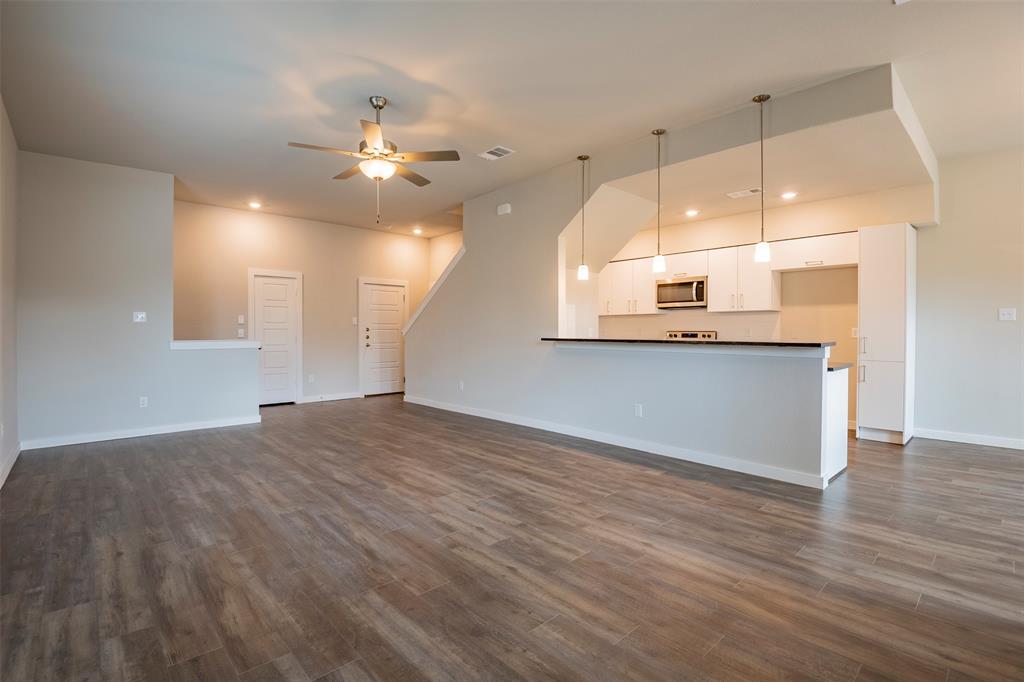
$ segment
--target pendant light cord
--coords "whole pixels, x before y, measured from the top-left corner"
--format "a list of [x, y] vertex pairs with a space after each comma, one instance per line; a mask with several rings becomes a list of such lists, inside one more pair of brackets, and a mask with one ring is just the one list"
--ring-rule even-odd
[[585, 263], [585, 214], [586, 192], [586, 175], [587, 163], [585, 159], [581, 159], [581, 264]]
[[660, 247], [661, 211], [661, 176], [662, 156], [661, 139], [666, 131], [660, 128], [652, 131], [652, 134], [656, 136], [657, 142], [657, 255], [661, 255]]
[[764, 180], [764, 132], [763, 111], [764, 101], [759, 101], [760, 131], [760, 163], [761, 185], [760, 189], [761, 217], [761, 237], [760, 241], [764, 243], [764, 221], [765, 217], [764, 202], [765, 189]]

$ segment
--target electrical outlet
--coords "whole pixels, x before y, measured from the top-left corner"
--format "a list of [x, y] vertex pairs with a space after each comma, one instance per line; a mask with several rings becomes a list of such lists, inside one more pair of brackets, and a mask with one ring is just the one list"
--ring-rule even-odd
[[241, 325], [245, 324], [245, 315], [241, 314], [237, 316], [237, 324]]
[[643, 404], [639, 403], [634, 403], [634, 416], [640, 418], [644, 417], [644, 408]]
[[309, 374], [308, 377], [308, 383], [313, 384], [311, 383], [315, 383], [315, 375], [313, 374]]
[[502, 215], [509, 215], [512, 211], [512, 207], [510, 203], [504, 203], [497, 206], [497, 215], [501, 216]]
[[148, 397], [144, 396], [140, 396], [139, 399], [139, 407], [142, 408], [148, 408]]
[[246, 338], [246, 332], [244, 328], [239, 328], [237, 331], [237, 337], [242, 339]]
[[133, 312], [133, 322], [138, 323], [143, 323], [147, 322], [147, 313], [143, 311]]
[[353, 326], [357, 326], [358, 324], [358, 318], [356, 317], [352, 317], [351, 320], [351, 322]]
[[465, 387], [464, 381], [462, 380], [460, 380], [458, 384], [459, 386], [459, 390], [460, 392], [464, 391]]
[[1017, 308], [999, 308], [998, 313], [998, 321], [1015, 321], [1017, 318]]
[[851, 338], [858, 338], [859, 334], [859, 328], [855, 327], [851, 329]]

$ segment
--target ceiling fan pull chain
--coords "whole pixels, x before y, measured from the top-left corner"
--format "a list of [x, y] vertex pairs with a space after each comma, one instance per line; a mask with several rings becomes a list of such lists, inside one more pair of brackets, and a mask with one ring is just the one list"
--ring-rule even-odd
[[381, 224], [380, 201], [380, 180], [376, 178], [375, 182], [376, 192], [376, 205], [377, 211], [376, 220], [377, 224]]

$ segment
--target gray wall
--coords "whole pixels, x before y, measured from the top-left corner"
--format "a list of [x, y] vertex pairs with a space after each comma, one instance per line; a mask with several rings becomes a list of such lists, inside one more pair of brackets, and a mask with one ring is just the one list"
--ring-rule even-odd
[[[917, 387], [916, 425], [920, 432], [941, 432], [953, 438], [1024, 447], [1024, 148], [1018, 147], [945, 160], [940, 163], [942, 225], [918, 230]], [[998, 307], [1017, 307], [1018, 322], [1000, 322], [997, 318]]]
[[[103, 435], [257, 417], [256, 350], [172, 351], [172, 265], [173, 177], [165, 174], [19, 151], [18, 306], [19, 421], [23, 448], [70, 440], [91, 440]], [[141, 325], [132, 321], [132, 311], [146, 311], [149, 321]], [[149, 397], [149, 408], [139, 408], [139, 396]]]
[[18, 148], [5, 110], [0, 100], [0, 421], [2, 433], [0, 437], [0, 486], [6, 478], [17, 456], [19, 448], [17, 394], [15, 286], [16, 282], [15, 258], [16, 240], [16, 228], [17, 168]]

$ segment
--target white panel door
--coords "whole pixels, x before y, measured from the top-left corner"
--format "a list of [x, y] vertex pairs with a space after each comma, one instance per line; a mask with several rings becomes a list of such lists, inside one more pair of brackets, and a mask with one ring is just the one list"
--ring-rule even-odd
[[254, 294], [254, 323], [255, 337], [259, 341], [260, 405], [293, 402], [297, 400], [298, 352], [298, 281], [294, 278], [257, 275], [253, 278]]
[[380, 284], [364, 282], [360, 286], [361, 362], [360, 374], [363, 394], [368, 395], [404, 392], [404, 352], [402, 328], [405, 321], [406, 299], [406, 287], [402, 285]]
[[717, 249], [708, 251], [707, 311], [712, 312], [725, 312], [737, 310], [737, 249], [733, 247]]
[[857, 426], [861, 427], [901, 432], [904, 430], [905, 366], [903, 362], [861, 361], [858, 371], [858, 395]]
[[859, 353], [860, 360], [905, 362], [907, 311], [907, 236], [905, 223], [861, 228], [860, 233], [860, 254], [858, 268]]

